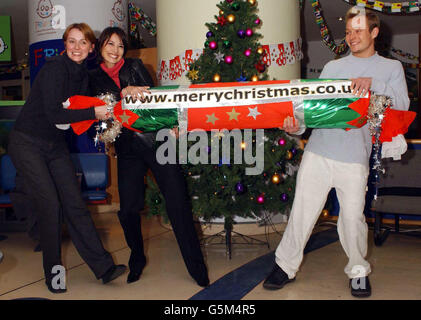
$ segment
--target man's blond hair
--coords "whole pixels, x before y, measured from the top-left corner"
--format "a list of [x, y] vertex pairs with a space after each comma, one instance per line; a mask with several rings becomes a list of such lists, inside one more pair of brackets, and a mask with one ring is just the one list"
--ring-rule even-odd
[[347, 11], [345, 18], [345, 23], [349, 23], [347, 22], [355, 17], [360, 16], [366, 16], [369, 27], [369, 31], [371, 32], [376, 27], [380, 29], [380, 20], [378, 16], [373, 12], [364, 8], [359, 8], [361, 7], [354, 6]]

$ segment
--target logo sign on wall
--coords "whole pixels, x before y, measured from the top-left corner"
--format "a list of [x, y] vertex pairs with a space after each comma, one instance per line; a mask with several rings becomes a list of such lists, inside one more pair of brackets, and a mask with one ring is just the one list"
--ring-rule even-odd
[[11, 61], [11, 42], [10, 21], [10, 16], [0, 16], [0, 61]]
[[30, 71], [31, 85], [35, 77], [45, 62], [45, 59], [49, 57], [53, 57], [63, 53], [64, 51], [64, 44], [62, 39], [56, 39], [52, 40], [49, 40], [37, 42], [30, 45], [29, 50], [29, 59]]
[[[29, 48], [31, 75], [31, 84], [36, 75], [45, 62], [45, 58], [56, 56], [64, 52], [64, 45], [62, 39], [63, 34], [67, 26], [73, 23], [84, 22], [88, 23], [95, 33], [97, 37], [103, 29], [109, 26], [119, 27], [126, 31], [127, 27], [127, 15], [128, 7], [127, 0], [74, 0], [70, 1], [62, 0], [33, 0], [28, 1], [29, 39], [30, 48]], [[88, 64], [92, 64], [96, 57], [90, 56], [88, 59]]]

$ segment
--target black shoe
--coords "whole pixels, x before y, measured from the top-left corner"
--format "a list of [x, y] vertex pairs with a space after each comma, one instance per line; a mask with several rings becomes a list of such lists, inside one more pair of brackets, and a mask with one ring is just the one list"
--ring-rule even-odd
[[289, 279], [287, 274], [276, 264], [275, 264], [274, 268], [270, 274], [266, 279], [263, 284], [263, 287], [268, 290], [276, 290], [280, 289], [286, 284], [295, 280], [295, 276], [293, 279]]
[[199, 262], [196, 267], [192, 273], [191, 268], [190, 270], [190, 274], [197, 283], [198, 285], [202, 287], [208, 287], [210, 282], [208, 276], [208, 271], [206, 266], [204, 262]]
[[210, 282], [208, 276], [207, 272], [206, 274], [204, 274], [200, 277], [195, 278], [195, 280], [199, 286], [204, 287], [208, 287]]
[[129, 274], [127, 278], [127, 283], [130, 283], [135, 282], [139, 280], [144, 268], [146, 264], [146, 260], [141, 261], [143, 262], [131, 263], [129, 260], [129, 266], [130, 270]]
[[49, 291], [53, 293], [58, 294], [67, 292], [67, 289], [66, 288], [62, 289], [60, 288], [56, 289], [52, 287], [52, 280], [46, 280], [45, 282]]
[[142, 273], [142, 271], [138, 272], [140, 271], [130, 271], [127, 278], [127, 283], [131, 283], [135, 282], [139, 280]]
[[352, 279], [349, 280], [349, 285], [351, 289], [351, 294], [355, 297], [359, 297], [359, 298], [372, 296], [371, 295], [371, 287], [368, 276], [364, 277], [360, 277]]
[[103, 284], [106, 284], [115, 279], [121, 275], [125, 272], [127, 267], [124, 265], [113, 265], [113, 266], [109, 268], [109, 269], [101, 278], [103, 282]]

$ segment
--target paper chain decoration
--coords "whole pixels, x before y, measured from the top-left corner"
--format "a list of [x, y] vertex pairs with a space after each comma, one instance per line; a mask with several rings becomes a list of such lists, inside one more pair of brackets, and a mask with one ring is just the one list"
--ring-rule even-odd
[[316, 22], [319, 27], [322, 39], [329, 49], [337, 55], [341, 55], [347, 52], [348, 47], [344, 39], [342, 39], [339, 45], [336, 44], [331, 35], [328, 27], [324, 19], [321, 6], [318, 0], [310, 0], [312, 4], [313, 10], [316, 18]]
[[129, 6], [130, 26], [130, 35], [135, 36], [138, 28], [138, 24], [135, 21], [139, 22], [142, 27], [146, 29], [149, 33], [150, 35], [155, 36], [156, 36], [157, 31], [155, 22], [141, 9], [137, 7], [131, 2], [129, 2]]
[[387, 14], [402, 13], [419, 13], [421, 9], [421, 0], [416, 1], [396, 2], [390, 3], [392, 2], [387, 2], [371, 0], [343, 0], [351, 5], [355, 5], [379, 11]]

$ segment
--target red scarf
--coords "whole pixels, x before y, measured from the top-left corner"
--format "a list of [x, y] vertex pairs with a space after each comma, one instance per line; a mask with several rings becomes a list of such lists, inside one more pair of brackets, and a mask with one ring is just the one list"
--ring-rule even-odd
[[105, 64], [106, 63], [101, 63], [101, 67], [116, 84], [121, 90], [121, 87], [119, 77], [119, 72], [125, 62], [124, 59], [122, 59], [111, 68], [107, 68]]

